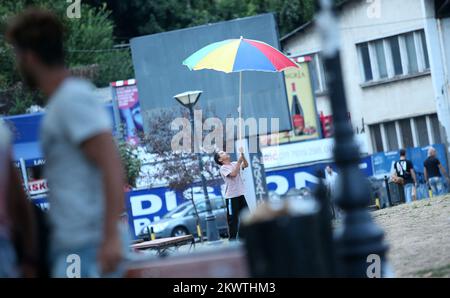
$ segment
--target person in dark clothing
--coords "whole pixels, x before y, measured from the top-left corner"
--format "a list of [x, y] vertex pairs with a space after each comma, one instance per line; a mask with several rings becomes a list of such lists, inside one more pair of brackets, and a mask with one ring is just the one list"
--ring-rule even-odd
[[400, 152], [400, 160], [394, 163], [394, 176], [403, 180], [403, 183], [406, 203], [411, 203], [416, 193], [417, 182], [414, 167], [411, 161], [406, 159], [406, 150], [402, 149]]
[[447, 181], [450, 181], [446, 171], [436, 156], [436, 150], [431, 146], [428, 151], [428, 157], [424, 163], [424, 174], [425, 180], [432, 191], [433, 196], [444, 195], [445, 191], [444, 183], [442, 179], [442, 175], [446, 176]]

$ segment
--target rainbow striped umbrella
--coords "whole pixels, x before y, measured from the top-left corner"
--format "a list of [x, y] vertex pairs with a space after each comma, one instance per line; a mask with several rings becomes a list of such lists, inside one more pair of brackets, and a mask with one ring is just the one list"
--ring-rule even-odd
[[239, 139], [242, 139], [242, 75], [242, 71], [253, 71], [280, 72], [291, 67], [298, 67], [295, 63], [275, 48], [261, 41], [252, 40], [241, 37], [240, 39], [230, 39], [208, 45], [194, 53], [182, 63], [191, 70], [197, 70], [208, 69], [225, 72], [225, 73], [240, 72], [239, 117], [240, 124]]

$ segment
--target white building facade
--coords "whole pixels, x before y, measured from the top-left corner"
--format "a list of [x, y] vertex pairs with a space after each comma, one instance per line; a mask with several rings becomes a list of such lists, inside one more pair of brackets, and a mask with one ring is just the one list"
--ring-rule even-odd
[[[435, 96], [435, 89], [431, 74], [432, 64], [437, 62], [429, 56], [434, 50], [429, 46], [428, 27], [427, 23], [430, 15], [424, 3], [429, 0], [349, 0], [340, 7], [339, 18], [342, 65], [346, 92], [352, 124], [357, 134], [365, 134], [369, 146], [370, 153], [395, 150], [400, 148], [424, 146], [445, 142], [443, 131], [438, 119]], [[311, 22], [282, 38], [281, 42], [285, 53], [293, 57], [308, 55], [314, 56], [313, 71], [313, 78], [316, 95], [318, 112], [327, 115], [331, 114], [329, 101], [326, 88], [326, 77], [320, 57], [321, 47], [321, 38], [317, 26]]]

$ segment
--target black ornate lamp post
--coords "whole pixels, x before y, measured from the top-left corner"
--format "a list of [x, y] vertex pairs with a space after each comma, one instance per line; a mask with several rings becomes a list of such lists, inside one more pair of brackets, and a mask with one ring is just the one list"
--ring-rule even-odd
[[386, 264], [387, 245], [383, 242], [384, 232], [374, 223], [368, 210], [370, 193], [367, 181], [361, 174], [358, 166], [360, 157], [359, 149], [354, 137], [353, 129], [348, 119], [348, 111], [343, 82], [340, 56], [339, 33], [339, 26], [333, 10], [334, 5], [332, 0], [320, 0], [321, 10], [318, 20], [318, 24], [323, 40], [322, 53], [327, 74], [328, 89], [333, 113], [335, 141], [334, 154], [335, 161], [341, 171], [339, 189], [336, 195], [336, 201], [338, 205], [344, 212], [343, 229], [337, 236], [337, 259], [338, 276], [353, 277], [368, 277], [368, 268], [373, 257], [379, 257], [381, 268], [378, 268], [381, 276]]
[[207, 240], [211, 242], [220, 240], [219, 232], [218, 231], [216, 222], [216, 218], [213, 212], [207, 189], [206, 180], [203, 171], [204, 167], [201, 153], [198, 147], [195, 136], [194, 123], [194, 113], [193, 108], [199, 99], [203, 91], [189, 91], [173, 96], [180, 104], [189, 109], [190, 115], [190, 119], [192, 131], [192, 139], [194, 152], [196, 152], [199, 164], [199, 168], [201, 179], [202, 186], [205, 198], [207, 214], [206, 219]]

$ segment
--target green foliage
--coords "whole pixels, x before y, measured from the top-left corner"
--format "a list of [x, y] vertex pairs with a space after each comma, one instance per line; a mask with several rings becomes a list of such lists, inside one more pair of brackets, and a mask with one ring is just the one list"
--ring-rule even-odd
[[9, 97], [12, 101], [9, 106], [9, 113], [13, 115], [24, 114], [28, 108], [32, 105], [36, 103], [36, 99], [40, 95], [35, 92], [29, 92], [24, 89], [21, 84], [16, 84], [10, 91]]
[[140, 170], [142, 165], [140, 160], [136, 154], [132, 152], [134, 148], [124, 141], [120, 141], [118, 144], [119, 153], [123, 164], [128, 184], [133, 187], [136, 187], [136, 180], [140, 174]]
[[[108, 8], [112, 10], [112, 16], [116, 24], [116, 35], [125, 38], [129, 38], [140, 35], [149, 34], [172, 30], [221, 21], [250, 16], [263, 13], [274, 12], [278, 23], [281, 37], [296, 28], [306, 21], [310, 20], [314, 11], [314, 0], [193, 0], [130, 0], [126, 1], [116, 0], [107, 1]], [[95, 6], [101, 6], [106, 1], [98, 0], [87, 0], [87, 2]]]
[[[91, 79], [98, 86], [106, 86], [112, 81], [134, 77], [131, 59], [131, 54], [128, 48], [122, 49], [113, 49], [115, 42], [113, 33], [114, 27], [113, 21], [109, 18], [110, 12], [104, 4], [95, 8], [86, 4], [82, 4], [81, 11], [81, 19], [71, 19], [66, 16], [67, 5], [66, 1], [38, 0], [17, 0], [15, 1], [1, 1], [0, 6], [0, 31], [4, 32], [8, 19], [31, 5], [50, 9], [60, 17], [66, 28], [67, 65], [70, 69], [96, 65], [95, 74]], [[12, 49], [5, 41], [1, 33], [0, 38], [0, 90], [7, 90], [21, 87], [18, 83], [21, 79], [14, 65], [14, 58]], [[4, 92], [0, 92], [0, 101], [7, 100], [12, 103], [11, 108], [7, 109], [7, 114], [23, 113], [30, 103], [35, 104], [38, 97], [27, 94], [27, 91], [23, 90], [19, 92], [6, 92], [14, 97], [5, 99], [2, 95]]]
[[[70, 19], [66, 17], [66, 10], [68, 5], [65, 1], [43, 0], [16, 0], [0, 2], [0, 29], [2, 33], [9, 17], [21, 11], [29, 5], [47, 7], [60, 16], [67, 29], [67, 63], [70, 68], [77, 68], [95, 65], [95, 75], [91, 78], [97, 86], [106, 86], [109, 82], [133, 77], [133, 68], [129, 48], [113, 49], [114, 44], [121, 42], [128, 42], [131, 37], [142, 35], [156, 33], [210, 23], [271, 12], [275, 14], [281, 37], [312, 18], [314, 11], [314, 0], [161, 0], [108, 0], [82, 0], [81, 19]], [[1, 90], [16, 88], [20, 78], [14, 66], [12, 51], [0, 34], [0, 102], [3, 98]], [[23, 113], [29, 103], [34, 103], [37, 97], [28, 95], [9, 99], [13, 103], [7, 114]], [[15, 93], [27, 93], [24, 91]]]

